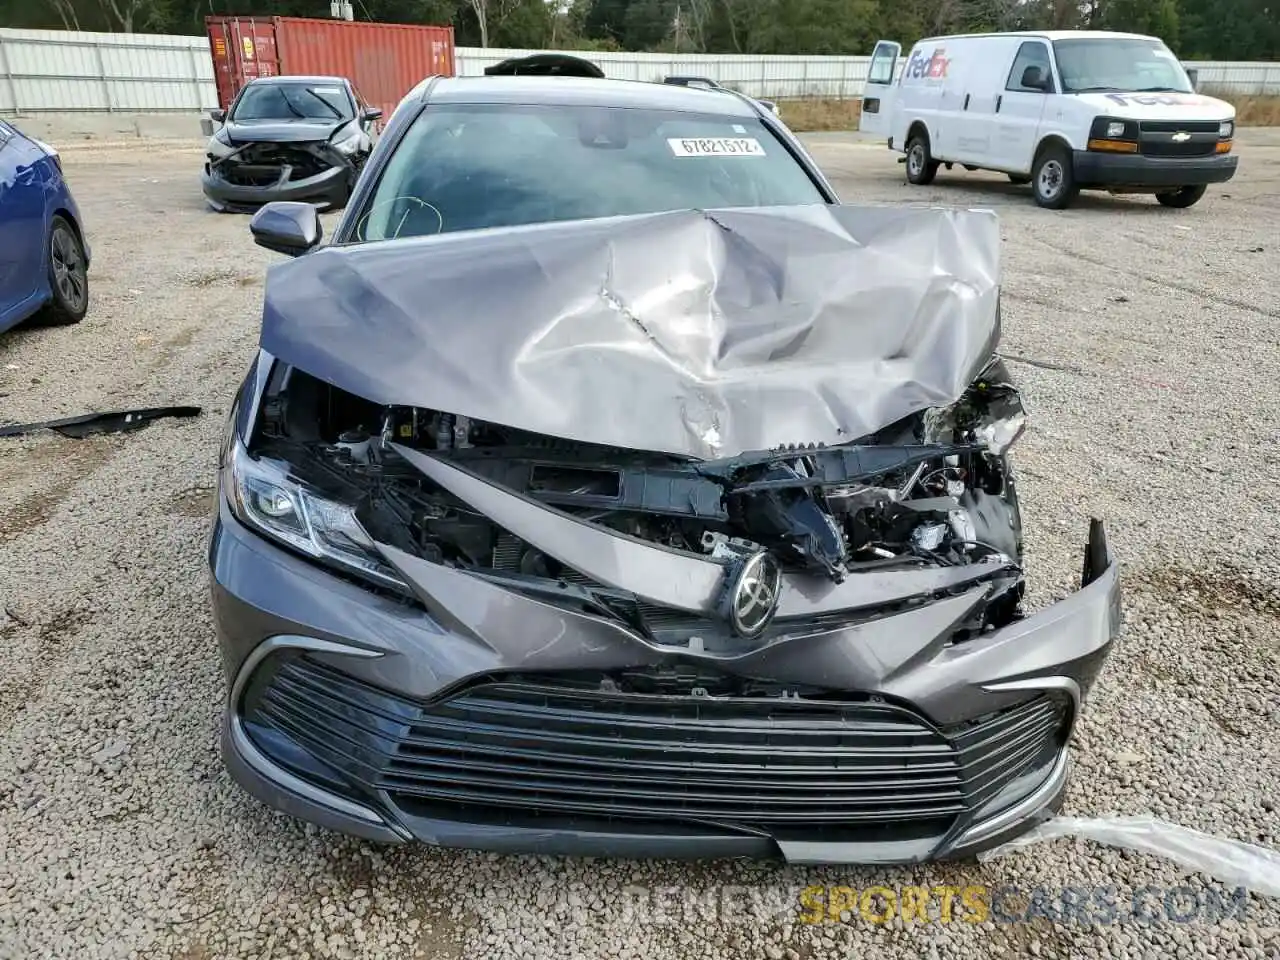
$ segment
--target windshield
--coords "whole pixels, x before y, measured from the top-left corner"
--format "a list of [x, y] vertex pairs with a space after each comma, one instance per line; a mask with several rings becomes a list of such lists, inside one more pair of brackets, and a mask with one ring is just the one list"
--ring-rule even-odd
[[1098, 91], [1138, 92], [1143, 91], [1192, 93], [1193, 89], [1185, 72], [1173, 53], [1161, 42], [1154, 40], [1096, 38], [1059, 40], [1054, 43], [1060, 76], [1066, 93]]
[[300, 119], [326, 121], [350, 120], [353, 116], [350, 101], [343, 87], [335, 84], [272, 83], [252, 85], [246, 88], [229, 119], [235, 121], [258, 120], [283, 120]]
[[391, 158], [355, 228], [355, 240], [374, 240], [504, 226], [676, 210], [826, 203], [826, 198], [798, 161], [758, 119], [634, 109], [577, 106], [452, 104], [426, 108], [416, 119]]

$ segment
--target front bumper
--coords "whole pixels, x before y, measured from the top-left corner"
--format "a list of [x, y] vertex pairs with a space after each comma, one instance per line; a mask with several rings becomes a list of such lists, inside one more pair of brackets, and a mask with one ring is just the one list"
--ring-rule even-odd
[[1235, 175], [1239, 158], [1230, 154], [1189, 158], [1153, 157], [1134, 154], [1115, 154], [1087, 151], [1074, 151], [1074, 172], [1077, 183], [1085, 187], [1176, 188], [1227, 182]]
[[202, 189], [206, 199], [213, 208], [224, 212], [246, 212], [254, 210], [266, 203], [277, 201], [295, 201], [313, 203], [321, 209], [335, 209], [344, 205], [349, 197], [354, 181], [353, 171], [348, 165], [334, 167], [306, 179], [284, 181], [268, 186], [249, 186], [232, 183], [206, 168], [202, 176]]
[[[224, 759], [233, 777], [253, 795], [296, 816], [362, 837], [514, 852], [635, 857], [778, 857], [802, 863], [894, 863], [969, 856], [1030, 828], [1058, 809], [1067, 779], [1067, 744], [1081, 704], [1120, 629], [1118, 571], [1111, 559], [1081, 591], [1037, 615], [962, 645], [947, 646], [947, 628], [973, 601], [972, 590], [871, 622], [813, 633], [713, 664], [693, 653], [664, 654], [612, 627], [583, 636], [577, 617], [460, 572], [446, 571], [448, 607], [427, 612], [377, 595], [279, 549], [241, 527], [222, 502], [210, 547], [215, 617], [230, 690], [223, 731]], [[565, 677], [650, 671], [673, 665], [825, 689], [820, 696], [734, 699], [687, 689], [655, 695], [616, 694], [562, 683]]]

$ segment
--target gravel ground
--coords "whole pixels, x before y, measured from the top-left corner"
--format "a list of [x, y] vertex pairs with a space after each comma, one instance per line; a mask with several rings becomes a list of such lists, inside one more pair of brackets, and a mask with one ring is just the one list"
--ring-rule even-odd
[[[77, 329], [19, 329], [0, 336], [0, 420], [31, 420], [125, 406], [201, 403], [204, 417], [159, 423], [133, 436], [75, 441], [49, 435], [0, 442], [0, 956], [94, 957], [771, 957], [867, 956], [1280, 957], [1280, 903], [1256, 896], [1223, 920], [1194, 907], [1230, 891], [1162, 860], [1061, 840], [994, 861], [898, 870], [798, 870], [768, 864], [577, 861], [373, 847], [310, 828], [269, 811], [237, 790], [221, 768], [215, 739], [223, 687], [207, 604], [204, 559], [216, 445], [227, 405], [255, 346], [263, 270], [276, 258], [250, 244], [245, 219], [206, 213], [197, 188], [198, 147], [76, 147], [63, 155], [94, 244], [92, 313]], [[1035, 604], [1047, 603], [1071, 590], [1090, 513], [1105, 517], [1125, 567], [1127, 631], [1096, 690], [1074, 751], [1076, 766], [1066, 810], [1077, 815], [1144, 812], [1224, 836], [1280, 847], [1280, 699], [1275, 682], [1280, 612], [1275, 476], [1280, 449], [1280, 131], [1244, 131], [1241, 175], [1188, 211], [1167, 211], [1150, 200], [1088, 196], [1064, 214], [1035, 209], [1027, 190], [986, 175], [944, 173], [931, 189], [907, 187], [891, 154], [839, 135], [813, 136], [814, 151], [848, 200], [994, 206], [1002, 216], [1005, 245], [1005, 342], [1033, 409], [1034, 425], [1018, 446]], [[1019, 890], [1115, 887], [1119, 920], [952, 923], [798, 923], [793, 889], [809, 885], [1011, 885]], [[1178, 923], [1165, 917], [1164, 888], [1184, 888]], [[1141, 894], [1155, 922], [1126, 921], [1134, 890]]]

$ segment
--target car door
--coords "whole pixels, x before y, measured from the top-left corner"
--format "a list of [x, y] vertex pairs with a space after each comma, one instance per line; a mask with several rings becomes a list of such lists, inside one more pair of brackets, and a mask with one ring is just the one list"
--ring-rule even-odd
[[46, 193], [43, 170], [44, 152], [7, 124], [0, 120], [0, 331], [22, 321], [32, 310], [34, 298], [46, 273], [45, 259], [46, 227], [45, 219]]
[[1030, 39], [1021, 44], [1010, 68], [1003, 93], [997, 98], [996, 117], [996, 135], [993, 143], [991, 167], [1009, 172], [1030, 173], [1041, 120], [1050, 96], [1057, 90], [1048, 43], [1040, 39]]
[[888, 138], [891, 123], [890, 112], [895, 92], [894, 83], [897, 62], [901, 51], [900, 44], [887, 41], [879, 41], [874, 48], [862, 97], [858, 131]]

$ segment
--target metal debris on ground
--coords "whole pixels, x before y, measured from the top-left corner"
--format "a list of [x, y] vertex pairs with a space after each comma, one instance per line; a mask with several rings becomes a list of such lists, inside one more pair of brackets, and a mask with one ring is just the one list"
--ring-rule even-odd
[[186, 418], [198, 416], [202, 408], [195, 406], [169, 406], [134, 410], [97, 413], [35, 423], [0, 425], [0, 437], [20, 436], [46, 429], [55, 431], [66, 437], [78, 439], [100, 434], [130, 432], [144, 428], [157, 418]]
[[1143, 816], [1088, 818], [1063, 817], [1059, 816], [1045, 822], [1028, 833], [998, 847], [980, 854], [978, 859], [983, 862], [1006, 855], [1028, 845], [1052, 839], [1078, 837], [1117, 847], [1166, 858], [1189, 870], [1197, 871], [1221, 882], [1241, 885], [1256, 893], [1280, 898], [1280, 852], [1258, 845], [1212, 836], [1184, 826]]

